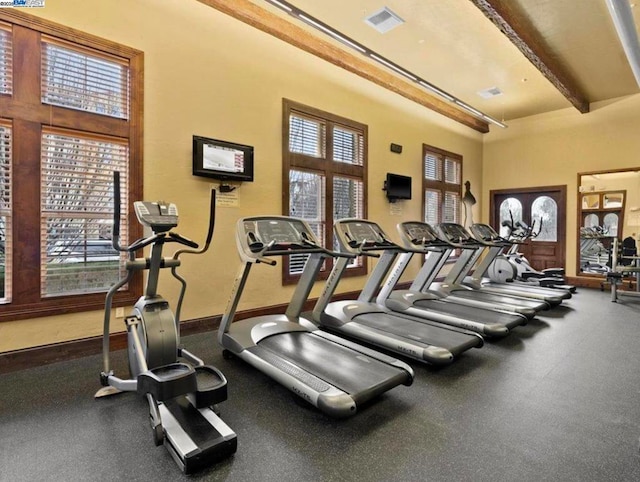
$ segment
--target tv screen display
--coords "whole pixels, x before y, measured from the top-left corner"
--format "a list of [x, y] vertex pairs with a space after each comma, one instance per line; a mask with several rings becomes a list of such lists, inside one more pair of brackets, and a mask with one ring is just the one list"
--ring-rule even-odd
[[253, 160], [254, 148], [250, 146], [197, 136], [193, 136], [193, 174], [225, 181], [253, 181]]
[[391, 202], [399, 199], [411, 199], [411, 185], [412, 177], [389, 173], [388, 172], [385, 184], [385, 188], [387, 197]]

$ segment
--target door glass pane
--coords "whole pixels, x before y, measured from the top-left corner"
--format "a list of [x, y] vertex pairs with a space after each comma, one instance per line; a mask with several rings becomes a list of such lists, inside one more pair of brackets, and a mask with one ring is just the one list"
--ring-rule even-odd
[[537, 236], [532, 239], [535, 241], [557, 242], [557, 221], [558, 209], [556, 201], [548, 196], [540, 196], [532, 202], [531, 211], [532, 226]]
[[617, 214], [613, 213], [609, 213], [604, 216], [603, 223], [604, 232], [609, 236], [614, 237], [618, 237], [618, 223], [619, 219]]
[[505, 222], [509, 224], [513, 221], [514, 224], [522, 220], [522, 216], [523, 208], [521, 202], [515, 198], [507, 198], [501, 203], [500, 208], [499, 225], [500, 227], [499, 232], [501, 237], [509, 237], [511, 232], [508, 226], [503, 225]]

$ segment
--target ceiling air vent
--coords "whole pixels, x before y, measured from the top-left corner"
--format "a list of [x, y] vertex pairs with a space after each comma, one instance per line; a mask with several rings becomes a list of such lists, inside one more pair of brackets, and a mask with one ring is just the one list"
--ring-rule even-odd
[[383, 7], [382, 9], [375, 12], [364, 19], [365, 22], [381, 33], [385, 33], [406, 22], [403, 19], [393, 12], [387, 7]]
[[489, 99], [496, 96], [502, 95], [504, 93], [497, 87], [491, 87], [478, 92], [477, 91], [478, 95], [485, 99]]

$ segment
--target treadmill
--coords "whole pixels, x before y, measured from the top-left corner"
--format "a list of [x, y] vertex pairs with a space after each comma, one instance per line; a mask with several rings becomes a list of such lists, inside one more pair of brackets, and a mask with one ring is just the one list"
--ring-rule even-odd
[[349, 258], [343, 257], [336, 261], [323, 290], [313, 310], [313, 321], [323, 329], [353, 338], [403, 355], [424, 362], [440, 365], [450, 364], [455, 357], [467, 350], [484, 345], [483, 338], [476, 333], [460, 328], [441, 324], [429, 320], [391, 312], [391, 310], [375, 303], [375, 295], [391, 266], [395, 253], [405, 251], [402, 247], [389, 241], [383, 231], [375, 222], [359, 219], [343, 219], [335, 223], [334, 232], [342, 252], [352, 256], [381, 256], [379, 261], [368, 278], [357, 300], [330, 301], [347, 266]]
[[449, 248], [443, 254], [443, 258], [448, 259], [451, 253], [456, 249], [462, 250], [442, 282], [434, 282], [430, 284], [430, 289], [443, 294], [453, 301], [479, 308], [497, 308], [525, 315], [530, 319], [534, 317], [537, 312], [549, 308], [550, 304], [545, 301], [516, 296], [492, 293], [478, 287], [467, 286], [461, 282], [473, 266], [474, 255], [478, 250], [479, 242], [472, 238], [463, 226], [453, 223], [439, 223], [435, 228], [439, 238], [448, 244]]
[[[485, 291], [500, 294], [506, 294], [527, 297], [546, 301], [552, 306], [558, 306], [563, 300], [572, 298], [570, 291], [566, 290], [536, 286], [528, 286], [520, 284], [495, 282], [484, 276], [491, 264], [506, 247], [510, 247], [513, 243], [499, 236], [497, 232], [490, 226], [486, 224], [477, 223], [471, 226], [472, 234], [480, 244], [477, 250], [473, 255], [470, 262], [471, 265], [476, 265], [473, 275], [465, 277], [463, 283], [474, 288], [480, 288]], [[486, 255], [479, 261], [483, 253]]]
[[[394, 311], [464, 328], [488, 337], [496, 338], [506, 336], [516, 326], [526, 324], [528, 320], [525, 315], [504, 310], [472, 307], [457, 303], [441, 293], [427, 289], [446, 260], [447, 244], [437, 238], [437, 234], [429, 224], [421, 222], [403, 222], [397, 226], [406, 252], [399, 255], [397, 260], [376, 299], [377, 303]], [[416, 252], [426, 257], [422, 267], [408, 290], [393, 290]]]
[[[414, 371], [404, 362], [328, 333], [301, 324], [300, 314], [326, 257], [340, 255], [320, 247], [315, 235], [307, 223], [299, 219], [281, 216], [244, 217], [238, 221], [236, 235], [237, 246], [243, 266], [234, 283], [231, 297], [218, 332], [218, 341], [224, 349], [223, 354], [226, 358], [235, 355], [266, 374], [306, 401], [332, 417], [346, 417], [355, 414], [361, 404], [401, 384], [412, 385]], [[254, 264], [276, 265], [275, 256], [309, 255], [302, 274], [285, 314], [257, 316], [232, 323], [251, 268]]]

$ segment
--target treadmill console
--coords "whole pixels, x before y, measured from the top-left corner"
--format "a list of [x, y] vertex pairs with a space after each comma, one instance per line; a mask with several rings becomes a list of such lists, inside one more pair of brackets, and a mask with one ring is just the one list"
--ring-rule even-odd
[[144, 226], [150, 227], [154, 233], [160, 233], [165, 232], [178, 225], [178, 210], [176, 205], [172, 203], [166, 203], [162, 201], [157, 202], [137, 201], [134, 204], [135, 213], [140, 223]]
[[396, 244], [389, 242], [385, 234], [380, 227], [374, 222], [363, 220], [355, 220], [342, 220], [335, 223], [334, 230], [343, 251], [357, 253], [362, 250], [373, 249], [379, 249], [387, 247], [394, 247]]
[[315, 234], [307, 223], [300, 219], [281, 216], [265, 217], [243, 218], [238, 224], [238, 239], [244, 251], [252, 253], [261, 253], [261, 255], [270, 255], [300, 253], [307, 253], [318, 250], [319, 243]]
[[472, 239], [466, 230], [462, 225], [454, 223], [439, 223], [437, 227], [442, 236], [442, 238], [450, 242], [455, 243], [464, 243], [468, 242], [473, 241]]
[[413, 245], [422, 246], [440, 241], [436, 232], [433, 227], [426, 223], [418, 222], [405, 222], [398, 225], [398, 229], [403, 237]]
[[477, 223], [471, 226], [471, 230], [474, 236], [478, 239], [485, 241], [493, 241], [501, 239], [497, 232], [490, 226], [485, 224]]

